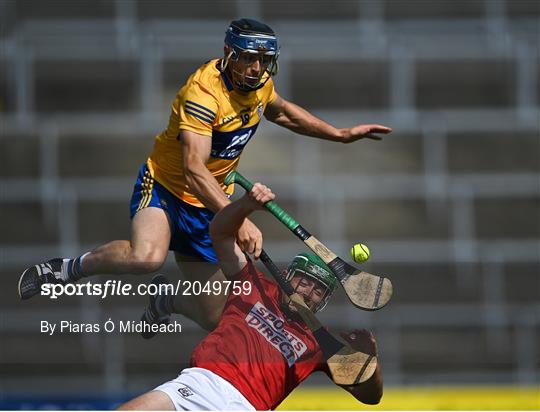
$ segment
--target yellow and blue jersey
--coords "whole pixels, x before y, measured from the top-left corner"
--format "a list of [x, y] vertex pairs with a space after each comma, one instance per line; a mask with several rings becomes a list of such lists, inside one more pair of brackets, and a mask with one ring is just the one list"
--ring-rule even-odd
[[182, 146], [179, 135], [181, 130], [191, 131], [198, 134], [203, 138], [211, 138], [211, 152], [206, 166], [227, 194], [232, 194], [235, 185], [225, 186], [224, 181], [226, 175], [237, 167], [240, 156], [245, 146], [254, 135], [267, 105], [277, 98], [271, 78], [259, 89], [245, 94], [234, 90], [228, 79], [218, 68], [219, 60], [215, 59], [208, 62], [194, 72], [177, 94], [173, 104], [167, 129], [156, 137], [153, 152], [146, 162], [155, 180], [177, 197], [185, 202], [198, 207], [205, 207], [190, 190], [184, 174]]

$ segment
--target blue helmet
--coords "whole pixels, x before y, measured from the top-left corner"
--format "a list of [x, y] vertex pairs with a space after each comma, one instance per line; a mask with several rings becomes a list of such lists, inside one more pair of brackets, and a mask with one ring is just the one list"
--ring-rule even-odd
[[243, 19], [232, 21], [226, 32], [225, 43], [230, 49], [229, 53], [224, 58], [221, 63], [221, 68], [223, 72], [230, 62], [237, 62], [243, 59], [247, 65], [259, 58], [262, 68], [258, 77], [250, 76], [234, 68], [231, 68], [235, 76], [234, 82], [237, 87], [246, 90], [255, 90], [263, 86], [270, 77], [277, 74], [278, 68], [277, 62], [279, 54], [278, 40], [274, 32], [268, 25], [252, 19], [243, 18]]

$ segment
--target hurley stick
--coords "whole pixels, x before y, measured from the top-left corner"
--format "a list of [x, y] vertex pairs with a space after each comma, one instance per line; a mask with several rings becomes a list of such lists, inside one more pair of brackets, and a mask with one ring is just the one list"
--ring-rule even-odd
[[[376, 310], [381, 308], [387, 304], [392, 295], [392, 286], [391, 281], [387, 278], [371, 274], [357, 269], [347, 263], [335, 254], [305, 229], [293, 218], [273, 201], [269, 201], [264, 205], [273, 215], [287, 227], [327, 264], [333, 273], [340, 282], [351, 302], [356, 306], [365, 310]], [[236, 171], [231, 171], [224, 180], [226, 185], [237, 183], [247, 191], [251, 191], [253, 184]]]
[[261, 260], [282, 289], [290, 298], [301, 317], [313, 333], [322, 350], [328, 365], [333, 381], [339, 385], [354, 385], [364, 382], [370, 378], [376, 370], [377, 362], [376, 356], [370, 355], [353, 349], [340, 341], [324, 328], [313, 312], [308, 307], [301, 296], [295, 292], [290, 283], [285, 280], [278, 269], [263, 249], [260, 256]]

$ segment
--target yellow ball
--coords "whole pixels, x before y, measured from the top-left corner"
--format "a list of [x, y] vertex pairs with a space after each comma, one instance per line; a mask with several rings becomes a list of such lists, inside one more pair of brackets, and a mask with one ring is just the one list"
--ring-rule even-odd
[[358, 263], [362, 263], [368, 260], [369, 256], [370, 256], [370, 252], [367, 246], [363, 244], [356, 244], [351, 248], [350, 253], [350, 255], [353, 260]]

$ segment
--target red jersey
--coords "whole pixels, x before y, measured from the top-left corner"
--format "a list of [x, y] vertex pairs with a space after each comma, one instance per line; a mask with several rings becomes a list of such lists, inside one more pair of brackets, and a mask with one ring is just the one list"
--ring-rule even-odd
[[258, 410], [274, 409], [287, 397], [290, 392], [315, 371], [329, 372], [322, 352], [312, 333], [301, 319], [291, 319], [281, 307], [281, 291], [276, 283], [268, 280], [249, 262], [231, 281], [250, 281], [252, 286], [250, 294], [230, 294], [218, 325], [194, 350], [190, 363], [192, 367], [206, 368], [229, 382]]

